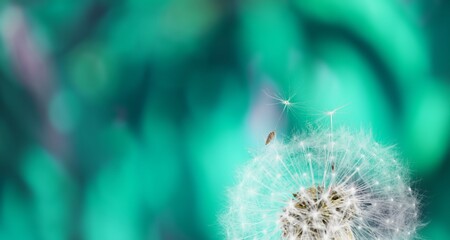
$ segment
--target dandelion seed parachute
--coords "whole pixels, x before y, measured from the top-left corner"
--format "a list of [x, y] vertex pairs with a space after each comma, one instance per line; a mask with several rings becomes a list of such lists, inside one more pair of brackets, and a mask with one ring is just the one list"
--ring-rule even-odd
[[241, 169], [237, 185], [229, 191], [229, 207], [221, 219], [227, 239], [303, 239], [307, 240], [328, 239], [338, 240], [349, 239], [414, 239], [418, 223], [418, 196], [411, 190], [407, 171], [397, 160], [397, 155], [393, 148], [380, 146], [370, 136], [363, 133], [351, 134], [347, 129], [340, 129], [332, 135], [327, 131], [312, 131], [294, 136], [291, 140], [286, 143], [275, 141], [266, 147]]

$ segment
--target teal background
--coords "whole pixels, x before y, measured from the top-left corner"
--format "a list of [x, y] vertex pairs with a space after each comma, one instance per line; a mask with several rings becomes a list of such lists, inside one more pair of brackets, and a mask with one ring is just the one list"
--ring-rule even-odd
[[[6, 0], [0, 2], [0, 239], [27, 240], [224, 239], [218, 218], [226, 205], [226, 189], [233, 185], [236, 169], [251, 158], [251, 152], [263, 146], [268, 133], [276, 128], [278, 140], [289, 136], [292, 132], [310, 125], [328, 127], [329, 120], [325, 112], [344, 106], [333, 116], [334, 126], [343, 125], [372, 132], [376, 140], [387, 145], [396, 144], [405, 164], [410, 168], [415, 187], [423, 198], [422, 214], [425, 225], [419, 232], [424, 239], [450, 239], [450, 0], [380, 0], [372, 1], [350, 0], [127, 0]], [[267, 95], [289, 97], [295, 105], [282, 114], [282, 106]]]

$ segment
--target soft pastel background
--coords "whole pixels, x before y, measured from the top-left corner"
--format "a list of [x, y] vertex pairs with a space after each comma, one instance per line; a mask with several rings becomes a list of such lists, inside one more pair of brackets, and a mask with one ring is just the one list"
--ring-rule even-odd
[[[450, 239], [450, 1], [437, 0], [115, 0], [1, 0], [0, 5], [0, 240], [61, 240], [224, 239], [217, 218], [226, 205], [226, 188], [232, 185], [236, 168], [249, 159], [253, 150], [264, 146], [265, 136], [276, 127], [279, 139], [310, 123], [328, 126], [326, 111], [345, 105], [334, 117], [335, 124], [371, 130], [375, 138], [383, 144], [396, 144], [411, 169], [416, 188], [423, 196], [423, 218], [427, 225], [419, 232], [424, 239]], [[279, 120], [281, 105], [267, 95], [291, 96], [296, 105]]]

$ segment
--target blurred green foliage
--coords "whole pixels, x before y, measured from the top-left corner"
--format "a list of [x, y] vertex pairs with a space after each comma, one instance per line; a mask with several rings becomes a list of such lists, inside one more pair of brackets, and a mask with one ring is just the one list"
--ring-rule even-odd
[[217, 218], [225, 206], [227, 187], [231, 186], [238, 166], [251, 158], [248, 152], [263, 147], [266, 134], [276, 128], [281, 109], [262, 90], [292, 98], [299, 106], [282, 116], [277, 135], [284, 136], [311, 123], [327, 126], [324, 112], [346, 105], [334, 118], [335, 124], [371, 130], [376, 139], [384, 144], [397, 144], [423, 196], [423, 220], [428, 223], [420, 232], [425, 239], [450, 239], [450, 193], [446, 191], [450, 178], [450, 25], [450, 2], [442, 0], [379, 0], [375, 1], [299, 0], [288, 1], [270, 0], [168, 0], [164, 1], [124, 0], [14, 0], [0, 2], [0, 239], [32, 240], [86, 239], [90, 240], [149, 239], [223, 239]]

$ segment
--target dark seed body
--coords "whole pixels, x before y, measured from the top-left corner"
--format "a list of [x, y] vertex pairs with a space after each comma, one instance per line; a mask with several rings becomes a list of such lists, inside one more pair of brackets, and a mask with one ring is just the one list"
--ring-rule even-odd
[[272, 141], [275, 136], [275, 131], [272, 131], [272, 133], [271, 131], [267, 137], [265, 144], [266, 145], [267, 145]]

